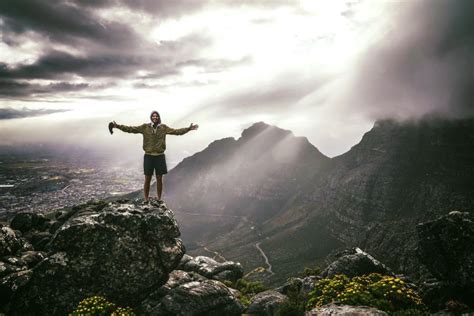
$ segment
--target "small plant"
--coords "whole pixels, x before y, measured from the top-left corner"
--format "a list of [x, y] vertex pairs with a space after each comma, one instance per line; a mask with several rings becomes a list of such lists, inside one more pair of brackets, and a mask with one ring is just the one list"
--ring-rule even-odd
[[248, 281], [244, 279], [238, 279], [231, 288], [232, 287], [238, 290], [243, 294], [255, 295], [256, 294], [264, 291], [268, 289], [263, 285], [263, 283], [259, 281], [254, 282]]
[[135, 316], [135, 314], [130, 307], [122, 308], [124, 307], [117, 307], [115, 304], [108, 301], [102, 296], [92, 296], [81, 301], [75, 310], [69, 315], [72, 316]]
[[320, 274], [322, 272], [320, 268], [316, 266], [316, 267], [313, 268], [305, 267], [303, 271], [298, 274], [298, 276], [303, 278], [305, 277], [312, 276], [316, 276]]
[[241, 294], [239, 298], [240, 302], [247, 308], [250, 303], [250, 299], [256, 294], [267, 290], [261, 281], [252, 282], [241, 278], [234, 282], [228, 281], [224, 281], [224, 284], [229, 287], [233, 288], [239, 291]]
[[315, 306], [321, 306], [333, 302], [339, 302], [343, 304], [372, 306], [388, 312], [392, 312], [406, 310], [418, 310], [423, 311], [425, 308], [418, 294], [401, 279], [390, 276], [385, 276], [375, 273], [367, 275], [355, 277], [351, 279], [344, 275], [337, 275], [332, 278], [328, 278], [317, 281], [313, 291], [309, 293], [309, 299], [307, 305], [307, 309], [311, 309]]

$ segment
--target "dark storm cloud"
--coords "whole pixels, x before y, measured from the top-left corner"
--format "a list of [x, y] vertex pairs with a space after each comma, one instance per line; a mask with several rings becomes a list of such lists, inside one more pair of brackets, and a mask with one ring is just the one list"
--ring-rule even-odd
[[173, 75], [180, 76], [182, 67], [193, 66], [199, 67], [202, 73], [220, 72], [249, 62], [248, 57], [238, 61], [202, 59], [199, 53], [213, 43], [205, 34], [192, 34], [174, 41], [151, 42], [133, 29], [133, 21], [124, 20], [114, 21], [101, 17], [98, 12], [127, 8], [131, 11], [161, 20], [194, 13], [205, 8], [214, 7], [273, 7], [289, 5], [293, 1], [201, 1], [179, 0], [175, 1], [153, 0], [48, 0], [2, 0], [0, 4], [0, 25], [2, 25], [1, 40], [13, 48], [27, 41], [32, 41], [44, 44], [42, 48], [34, 52], [37, 56], [35, 61], [21, 64], [7, 64], [5, 59], [0, 61], [0, 96], [26, 96], [42, 93], [62, 91], [51, 86], [32, 84], [26, 84], [25, 80], [37, 79], [56, 80], [56, 84], [67, 84], [78, 92], [82, 88], [71, 81], [80, 77], [87, 80], [95, 80], [101, 78], [115, 78], [121, 81], [129, 79], [155, 79]]
[[121, 23], [103, 20], [92, 11], [72, 5], [69, 2], [56, 0], [47, 1], [35, 0], [2, 0], [0, 3], [0, 16], [3, 21], [3, 30], [7, 35], [11, 33], [18, 35], [31, 31], [41, 34], [49, 40], [57, 42], [72, 44], [76, 43], [82, 39], [98, 42], [102, 45], [110, 45], [114, 47], [125, 47], [139, 44], [139, 35], [134, 32], [128, 25]]
[[4, 120], [11, 119], [31, 117], [44, 115], [61, 112], [70, 111], [68, 110], [60, 109], [62, 110], [54, 109], [30, 109], [24, 108], [20, 109], [4, 108], [0, 108], [0, 120]]
[[62, 93], [67, 93], [91, 91], [96, 91], [113, 86], [113, 84], [98, 84], [78, 83], [58, 82], [46, 84], [33, 84], [26, 82], [21, 82], [10, 80], [0, 80], [0, 97], [11, 98], [37, 96], [43, 96], [52, 95], [59, 92]]
[[474, 70], [474, 1], [466, 0], [449, 1], [439, 0], [426, 0], [408, 4], [393, 30], [364, 56], [354, 81], [353, 93], [349, 95], [348, 103], [357, 103], [362, 111], [367, 111], [373, 118], [390, 117], [407, 118], [433, 112], [457, 117], [474, 115]]
[[77, 57], [67, 53], [57, 51], [53, 51], [48, 54], [38, 59], [35, 63], [14, 68], [9, 68], [4, 64], [0, 66], [0, 78], [31, 79], [50, 79], [67, 78], [76, 75], [83, 77], [106, 77], [123, 76], [128, 74], [139, 66], [146, 64], [147, 60], [131, 55], [118, 55], [112, 54], [94, 55], [90, 57]]

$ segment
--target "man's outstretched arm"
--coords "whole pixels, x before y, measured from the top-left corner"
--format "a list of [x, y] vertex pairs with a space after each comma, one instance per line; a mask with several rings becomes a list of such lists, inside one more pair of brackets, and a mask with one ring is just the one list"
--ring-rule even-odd
[[191, 124], [189, 127], [185, 128], [176, 129], [166, 126], [166, 134], [177, 135], [182, 135], [192, 130], [196, 130], [199, 126], [195, 124], [191, 123]]
[[124, 132], [131, 133], [143, 133], [145, 125], [145, 124], [137, 126], [129, 126], [117, 124], [115, 121], [113, 123], [115, 128], [116, 128]]

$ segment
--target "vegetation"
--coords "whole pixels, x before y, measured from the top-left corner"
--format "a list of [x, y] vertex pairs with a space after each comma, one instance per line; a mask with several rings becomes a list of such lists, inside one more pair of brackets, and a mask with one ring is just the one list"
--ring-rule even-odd
[[282, 304], [275, 315], [279, 316], [304, 316], [305, 310], [305, 305], [306, 299], [303, 294], [298, 283], [293, 277], [288, 280], [289, 286], [286, 295], [288, 296], [289, 300]]
[[102, 296], [92, 296], [81, 301], [75, 310], [69, 315], [72, 316], [134, 316], [136, 315], [130, 307], [117, 307], [115, 304], [108, 301]]
[[305, 267], [303, 272], [300, 272], [298, 275], [298, 277], [302, 278], [310, 276], [316, 276], [321, 274], [322, 270], [317, 266], [316, 266], [313, 268]]
[[357, 306], [362, 305], [374, 307], [387, 312], [393, 313], [399, 311], [409, 310], [423, 312], [425, 307], [417, 293], [401, 279], [390, 276], [386, 276], [374, 273], [368, 275], [356, 277], [351, 279], [344, 275], [337, 275], [332, 278], [327, 278], [316, 281], [314, 290], [309, 293], [307, 305], [307, 310], [317, 306], [321, 306], [333, 302]]
[[259, 281], [255, 282], [248, 281], [242, 278], [234, 282], [228, 281], [224, 281], [224, 284], [229, 287], [233, 288], [239, 291], [242, 294], [239, 298], [240, 302], [246, 307], [250, 304], [250, 298], [256, 294], [267, 290], [263, 283]]

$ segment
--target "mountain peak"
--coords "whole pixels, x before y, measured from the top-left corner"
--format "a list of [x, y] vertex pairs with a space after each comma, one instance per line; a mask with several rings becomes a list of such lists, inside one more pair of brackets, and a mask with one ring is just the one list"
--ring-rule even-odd
[[255, 123], [246, 129], [242, 131], [241, 139], [251, 139], [263, 133], [279, 137], [285, 137], [293, 134], [291, 131], [282, 129], [278, 127], [271, 125], [268, 124], [262, 121]]

